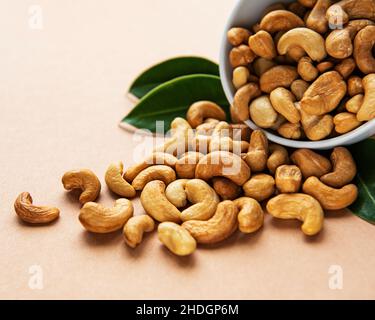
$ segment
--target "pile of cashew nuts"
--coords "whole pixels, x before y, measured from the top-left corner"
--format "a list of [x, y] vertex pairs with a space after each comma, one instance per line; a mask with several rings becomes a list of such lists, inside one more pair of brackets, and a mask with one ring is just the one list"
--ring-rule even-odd
[[[352, 204], [357, 198], [357, 187], [351, 183], [357, 173], [356, 165], [349, 151], [342, 147], [334, 149], [329, 159], [322, 155], [307, 149], [289, 150], [279, 145], [269, 143], [264, 133], [260, 130], [252, 131], [245, 124], [227, 124], [225, 112], [213, 102], [200, 101], [193, 104], [187, 112], [187, 120], [177, 117], [172, 123], [171, 136], [146, 159], [124, 170], [122, 162], [111, 164], [105, 174], [105, 182], [109, 189], [119, 197], [111, 209], [95, 202], [101, 190], [101, 184], [98, 178], [91, 170], [85, 169], [66, 172], [61, 179], [65, 190], [82, 189], [79, 200], [82, 205], [78, 219], [85, 229], [94, 233], [111, 233], [122, 229], [126, 244], [133, 249], [141, 244], [144, 233], [153, 231], [157, 221], [159, 240], [173, 253], [180, 256], [191, 255], [196, 249], [198, 244], [214, 244], [225, 240], [238, 230], [245, 234], [255, 233], [263, 226], [265, 212], [278, 219], [297, 219], [303, 222], [301, 231], [310, 237], [322, 231], [325, 210], [341, 210]], [[29, 223], [47, 223], [59, 218], [59, 209], [33, 205], [31, 195], [23, 192], [15, 201], [15, 210], [19, 217]], [[135, 216], [131, 199], [139, 195], [146, 214]]]
[[258, 127], [276, 132], [281, 136], [288, 139], [317, 141], [348, 133], [375, 118], [375, 60], [374, 55], [375, 33], [375, 0], [369, 0], [299, 0], [288, 4], [276, 3], [266, 9], [260, 22], [251, 27], [251, 31], [242, 27], [236, 27], [228, 30], [228, 41], [233, 47], [229, 55], [229, 60], [233, 70], [233, 85], [236, 90], [233, 104], [231, 108], [232, 121], [239, 122], [251, 119]]

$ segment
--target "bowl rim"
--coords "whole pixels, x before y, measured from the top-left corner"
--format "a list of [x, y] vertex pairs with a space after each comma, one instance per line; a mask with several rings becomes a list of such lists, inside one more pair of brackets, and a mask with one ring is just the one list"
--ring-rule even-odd
[[[287, 139], [277, 135], [265, 129], [260, 128], [253, 122], [249, 119], [243, 123], [247, 124], [252, 130], [262, 130], [270, 141], [285, 146], [295, 148], [322, 149], [331, 149], [338, 146], [354, 144], [375, 134], [375, 119], [371, 120], [348, 133], [333, 138], [316, 141], [304, 141]], [[245, 0], [237, 0], [227, 20], [221, 40], [219, 66], [220, 78], [224, 92], [230, 104], [233, 104], [234, 94], [231, 79], [231, 75], [228, 74], [227, 70], [230, 70], [229, 61], [227, 57], [230, 47], [230, 46], [227, 40], [227, 32], [234, 24], [238, 11]]]

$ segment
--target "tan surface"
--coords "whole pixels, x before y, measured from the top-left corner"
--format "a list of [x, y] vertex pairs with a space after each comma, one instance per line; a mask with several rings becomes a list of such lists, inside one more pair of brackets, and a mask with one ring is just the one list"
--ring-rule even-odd
[[[140, 248], [135, 251], [126, 248], [120, 234], [97, 236], [86, 233], [77, 220], [79, 205], [75, 199], [64, 192], [60, 180], [63, 172], [72, 168], [89, 167], [100, 175], [102, 182], [105, 169], [110, 162], [122, 159], [128, 164], [133, 163], [132, 149], [140, 142], [133, 141], [131, 135], [118, 128], [117, 124], [130, 106], [123, 94], [126, 87], [142, 68], [162, 59], [180, 54], [204, 55], [216, 59], [224, 21], [234, 1], [198, 0], [146, 0], [76, 1], [38, 0], [44, 12], [44, 30], [38, 31], [28, 29], [28, 5], [36, 2], [3, 0], [0, 13], [1, 44], [0, 77], [0, 227], [0, 298], [37, 298], [195, 299], [316, 298], [340, 299], [347, 298], [375, 298], [375, 236], [374, 227], [349, 214], [329, 214], [323, 233], [312, 241], [303, 237], [298, 222], [273, 221], [267, 216], [265, 228], [253, 236], [235, 236], [225, 243], [212, 249], [202, 248], [192, 258], [175, 258], [159, 244], [155, 234], [148, 237]], [[57, 205], [62, 213], [58, 222], [48, 227], [29, 227], [18, 221], [12, 208], [13, 200], [21, 191], [30, 191], [36, 203]], [[328, 270], [331, 265], [340, 265], [344, 272], [344, 290], [328, 289]], [[29, 267], [38, 264], [43, 270], [44, 289], [40, 290], [29, 289]], [[100, 202], [110, 206], [113, 200], [104, 186]]]

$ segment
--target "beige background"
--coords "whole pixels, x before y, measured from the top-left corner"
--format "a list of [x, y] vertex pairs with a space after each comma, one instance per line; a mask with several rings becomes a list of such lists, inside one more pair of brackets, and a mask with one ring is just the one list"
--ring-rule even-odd
[[[347, 213], [328, 214], [324, 231], [315, 239], [306, 239], [299, 230], [300, 222], [274, 221], [268, 216], [263, 230], [252, 236], [234, 236], [226, 242], [213, 248], [202, 248], [189, 258], [176, 258], [160, 245], [155, 234], [147, 237], [141, 247], [134, 251], [125, 247], [121, 233], [99, 236], [86, 233], [77, 220], [79, 206], [75, 198], [64, 191], [60, 182], [63, 173], [71, 168], [89, 167], [102, 178], [108, 163], [122, 159], [128, 165], [134, 163], [132, 149], [144, 141], [135, 141], [130, 134], [120, 129], [118, 123], [132, 105], [124, 98], [125, 89], [142, 69], [162, 59], [182, 54], [202, 55], [217, 60], [222, 29], [234, 0], [136, 0], [47, 0], [27, 1], [1, 0], [0, 5], [1, 54], [0, 67], [0, 262], [0, 298], [32, 299], [51, 298], [178, 299], [233, 299], [284, 298], [375, 299], [375, 227]], [[61, 219], [48, 227], [31, 227], [19, 222], [12, 208], [13, 200], [21, 191], [30, 191], [36, 203], [57, 205], [61, 210]], [[29, 29], [28, 7], [35, 3], [42, 6], [45, 27], [41, 30]], [[330, 265], [340, 265], [344, 272], [344, 290], [329, 290]], [[29, 289], [29, 268], [36, 265], [43, 269], [43, 290]], [[100, 203], [111, 206], [113, 199], [104, 186]], [[137, 206], [137, 214], [143, 210]]]

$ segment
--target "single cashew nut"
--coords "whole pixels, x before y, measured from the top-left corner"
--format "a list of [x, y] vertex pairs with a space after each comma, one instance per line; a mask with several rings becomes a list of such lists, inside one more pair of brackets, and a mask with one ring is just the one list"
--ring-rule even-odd
[[233, 112], [235, 115], [236, 119], [237, 119], [242, 122], [248, 120], [250, 116], [249, 115], [249, 105], [251, 101], [255, 98], [260, 96], [261, 92], [259, 86], [255, 83], [250, 83], [240, 88], [236, 93], [234, 97], [233, 108]]
[[358, 121], [357, 118], [356, 114], [353, 114], [349, 112], [344, 112], [336, 115], [333, 119], [334, 124], [335, 126], [335, 130], [337, 133], [344, 134], [349, 132], [357, 128], [362, 125], [362, 122]]
[[210, 180], [211, 178], [220, 176], [225, 177], [229, 179], [238, 185], [241, 186], [248, 180], [251, 174], [251, 171], [245, 161], [243, 161], [241, 157], [232, 153], [223, 151], [217, 151], [209, 154], [202, 158], [199, 162], [196, 168], [196, 179], [202, 179], [206, 181]]
[[266, 31], [261, 30], [254, 35], [249, 38], [249, 46], [250, 48], [257, 56], [270, 60], [274, 59], [277, 55], [277, 53], [273, 39], [271, 35]]
[[301, 171], [304, 178], [306, 179], [312, 176], [315, 176], [319, 178], [328, 173], [331, 172], [332, 166], [330, 161], [324, 157], [311, 150], [307, 149], [299, 149], [294, 152], [291, 156], [292, 162], [299, 167]]
[[143, 161], [139, 163], [134, 165], [126, 170], [124, 177], [129, 183], [133, 182], [134, 179], [144, 170], [152, 166], [157, 165], [163, 165], [168, 166], [174, 169], [178, 160], [176, 157], [171, 154], [162, 152], [154, 152], [153, 154], [148, 157]]
[[267, 161], [267, 167], [270, 172], [270, 173], [275, 174], [277, 168], [283, 165], [289, 164], [290, 160], [289, 159], [289, 155], [287, 150], [285, 147], [275, 144], [271, 144], [270, 143], [269, 148], [270, 155]]
[[196, 134], [199, 135], [211, 135], [213, 131], [217, 125], [220, 121], [216, 119], [208, 118], [204, 121], [204, 123], [198, 126], [197, 127], [195, 130]]
[[340, 27], [345, 24], [350, 20], [357, 19], [366, 19], [375, 20], [375, 4], [373, 0], [342, 0], [329, 7], [326, 14], [330, 25], [334, 27]]
[[124, 199], [117, 199], [113, 208], [107, 208], [97, 203], [91, 202], [86, 203], [80, 210], [79, 219], [84, 228], [90, 232], [103, 234], [107, 233], [111, 233], [121, 229], [130, 218], [133, 214], [133, 206], [130, 200]]
[[330, 71], [322, 75], [309, 87], [301, 101], [301, 108], [306, 112], [312, 115], [324, 115], [334, 110], [339, 104], [346, 94], [347, 90], [347, 86], [345, 82], [339, 73], [335, 71]]
[[257, 58], [253, 63], [252, 65], [254, 69], [256, 75], [259, 77], [267, 71], [273, 67], [277, 65], [276, 64], [274, 61], [268, 60], [264, 58]]
[[249, 181], [244, 184], [243, 189], [246, 196], [254, 199], [260, 202], [270, 198], [275, 192], [275, 181], [273, 177], [269, 175], [265, 174], [256, 174], [251, 177]]
[[277, 122], [279, 118], [278, 114], [274, 108], [269, 97], [265, 95], [254, 100], [250, 105], [250, 115], [251, 119], [258, 127], [263, 128], [272, 128]]
[[233, 200], [238, 198], [241, 192], [241, 187], [236, 184], [230, 180], [226, 178], [220, 177], [215, 177], [217, 178], [213, 178], [212, 183], [213, 181], [213, 187], [216, 193], [224, 200]]
[[175, 118], [171, 124], [171, 137], [166, 140], [164, 144], [155, 148], [153, 152], [160, 152], [167, 153], [175, 155], [179, 155], [187, 152], [189, 145], [189, 134], [191, 133], [192, 129], [188, 122], [182, 118]]
[[339, 72], [341, 76], [345, 79], [346, 79], [352, 74], [356, 67], [356, 63], [353, 58], [349, 58], [342, 60], [340, 63], [335, 66], [335, 71]]
[[334, 30], [327, 36], [326, 41], [326, 47], [328, 54], [334, 58], [339, 59], [344, 59], [350, 57], [353, 53], [353, 41], [357, 33], [362, 29], [369, 25], [374, 25], [375, 23], [370, 20], [361, 19], [363, 20], [354, 20], [350, 21], [345, 27]]
[[136, 192], [134, 188], [123, 178], [123, 163], [121, 162], [117, 164], [111, 164], [108, 168], [105, 175], [105, 181], [109, 189], [113, 192], [120, 196], [128, 198], [132, 198], [136, 196]]
[[297, 166], [293, 165], [283, 165], [278, 167], [276, 171], [275, 178], [277, 190], [281, 193], [296, 193], [300, 190], [302, 183], [302, 175], [301, 171]]
[[249, 166], [252, 172], [260, 172], [264, 171], [267, 165], [268, 155], [269, 155], [268, 140], [265, 134], [260, 130], [256, 130], [252, 133], [251, 137], [249, 149], [246, 158], [246, 162]]
[[284, 55], [288, 52], [290, 48], [297, 46], [303, 48], [309, 57], [314, 61], [322, 61], [327, 55], [324, 38], [318, 33], [310, 29], [306, 28], [295, 28], [285, 33], [280, 39], [278, 43], [278, 50], [279, 54]]
[[153, 219], [147, 215], [137, 216], [131, 217], [125, 225], [123, 231], [123, 235], [126, 243], [130, 248], [135, 248], [142, 242], [144, 233], [153, 231], [155, 227], [155, 224]]
[[363, 104], [364, 100], [364, 95], [362, 94], [358, 94], [354, 96], [351, 99], [346, 102], [345, 107], [347, 111], [351, 113], [356, 114], [358, 113], [360, 109]]
[[23, 221], [33, 224], [46, 224], [51, 222], [55, 220], [59, 217], [60, 212], [58, 208], [51, 207], [45, 206], [39, 206], [33, 205], [33, 200], [31, 196], [28, 192], [22, 192], [17, 198], [14, 204], [14, 207], [17, 214]]
[[324, 210], [340, 210], [348, 207], [355, 202], [358, 196], [358, 191], [357, 187], [353, 184], [347, 185], [340, 189], [337, 189], [327, 186], [316, 177], [309, 177], [303, 185], [303, 192], [312, 196], [319, 201], [322, 206]]
[[230, 63], [233, 68], [236, 68], [240, 66], [246, 66], [251, 63], [253, 62], [256, 57], [255, 53], [246, 45], [241, 45], [237, 47], [235, 47], [230, 51], [229, 58]]
[[81, 189], [82, 192], [79, 198], [80, 203], [84, 204], [88, 202], [95, 201], [99, 195], [101, 189], [101, 185], [99, 180], [95, 174], [91, 170], [85, 169], [80, 170], [72, 171], [67, 172], [63, 175], [62, 180], [63, 185], [66, 190], [70, 191], [74, 189]]
[[367, 121], [371, 120], [375, 118], [375, 74], [370, 74], [363, 79], [363, 83], [365, 94], [363, 103], [359, 111], [358, 112], [357, 117], [358, 121]]
[[362, 78], [361, 78], [357, 76], [351, 76], [348, 80], [347, 87], [348, 85], [348, 94], [352, 97], [353, 97], [359, 94], [363, 94], [364, 92], [364, 90], [362, 82]]
[[195, 173], [196, 167], [199, 161], [204, 157], [204, 153], [194, 152], [189, 152], [185, 154], [176, 162], [176, 167], [175, 165], [177, 176], [181, 179], [192, 179], [195, 177]]
[[160, 180], [164, 182], [167, 186], [171, 182], [176, 180], [176, 174], [174, 170], [170, 167], [162, 165], [157, 165], [150, 167], [140, 172], [133, 181], [132, 184], [133, 188], [138, 191], [143, 190], [143, 189], [148, 182], [155, 180]]
[[170, 222], [163, 222], [158, 227], [158, 237], [161, 243], [163, 243], [170, 251], [176, 255], [181, 256], [187, 256], [192, 254], [196, 249], [197, 244], [195, 239], [193, 238], [187, 230], [177, 224]]
[[307, 19], [306, 24], [307, 27], [321, 34], [325, 34], [328, 30], [328, 20], [326, 17], [326, 12], [328, 8], [332, 5], [332, 0], [317, 0], [316, 4], [315, 5], [311, 11]]
[[188, 221], [183, 223], [182, 227], [189, 231], [189, 232], [198, 243], [208, 244], [212, 244], [220, 242], [226, 239], [233, 234], [237, 227], [237, 222], [238, 210], [235, 204], [231, 201], [224, 201], [219, 204], [216, 211], [214, 216], [210, 220], [206, 221]]
[[356, 164], [349, 150], [343, 147], [338, 147], [334, 149], [331, 155], [331, 160], [333, 164], [333, 172], [327, 174], [322, 176], [320, 180], [327, 185], [335, 188], [339, 188], [343, 187], [348, 184], [353, 180], [357, 173], [357, 169]]
[[277, 132], [283, 137], [287, 139], [298, 140], [302, 137], [302, 133], [301, 126], [299, 123], [283, 123], [277, 130]]
[[148, 214], [157, 221], [162, 222], [170, 221], [178, 223], [181, 221], [180, 212], [167, 198], [165, 194], [166, 185], [163, 181], [155, 180], [147, 183], [142, 192], [140, 197], [142, 205], [146, 212]]
[[186, 194], [186, 190], [185, 192], [186, 184], [190, 181], [187, 179], [181, 179], [174, 181], [168, 185], [165, 191], [165, 194], [168, 200], [177, 208], [182, 208], [187, 206], [188, 200]]
[[298, 2], [302, 5], [307, 8], [313, 8], [315, 5], [317, 1], [318, 0], [298, 0]]
[[247, 44], [248, 42], [249, 37], [251, 36], [251, 32], [248, 30], [244, 28], [232, 28], [228, 31], [227, 36], [228, 40], [231, 45], [236, 47], [242, 44]]
[[224, 111], [220, 106], [213, 102], [207, 101], [200, 101], [191, 105], [187, 113], [187, 119], [189, 123], [192, 128], [196, 128], [203, 123], [206, 118], [211, 118], [223, 121], [226, 119], [226, 115]]
[[286, 89], [281, 87], [276, 89], [271, 92], [270, 97], [271, 102], [274, 109], [283, 116], [291, 123], [299, 123], [301, 119], [300, 113], [295, 106], [294, 103], [296, 99], [294, 95], [290, 91]]
[[265, 15], [260, 23], [260, 29], [266, 31], [270, 33], [275, 33], [279, 31], [287, 31], [295, 28], [304, 26], [304, 22], [300, 17], [293, 13], [289, 11], [285, 10], [275, 10]]
[[303, 57], [299, 60], [298, 65], [298, 72], [302, 79], [308, 82], [314, 81], [319, 75], [319, 73], [318, 69], [314, 66], [312, 61], [311, 58], [307, 57]]
[[316, 67], [320, 73], [324, 73], [332, 69], [334, 66], [333, 62], [329, 61], [324, 61], [316, 65]]
[[249, 81], [250, 76], [250, 72], [248, 68], [243, 66], [242, 66], [235, 68], [233, 71], [233, 76], [232, 81], [233, 85], [237, 90], [248, 83]]
[[260, 78], [260, 88], [263, 92], [268, 93], [272, 92], [275, 88], [282, 87], [289, 88], [293, 82], [298, 78], [298, 74], [296, 68], [291, 66], [281, 65], [273, 67], [262, 74]]
[[255, 200], [251, 198], [246, 197], [242, 197], [234, 201], [234, 203], [237, 207], [239, 211], [238, 215], [238, 219], [239, 229], [242, 233], [248, 234], [253, 233], [259, 230], [263, 226], [264, 220], [264, 213], [262, 208], [260, 204]]
[[303, 194], [282, 194], [270, 200], [267, 205], [267, 210], [273, 217], [281, 219], [298, 219], [304, 223], [301, 228], [305, 235], [312, 236], [318, 234], [322, 230], [324, 221], [324, 213], [322, 208], [318, 201], [309, 195]]

